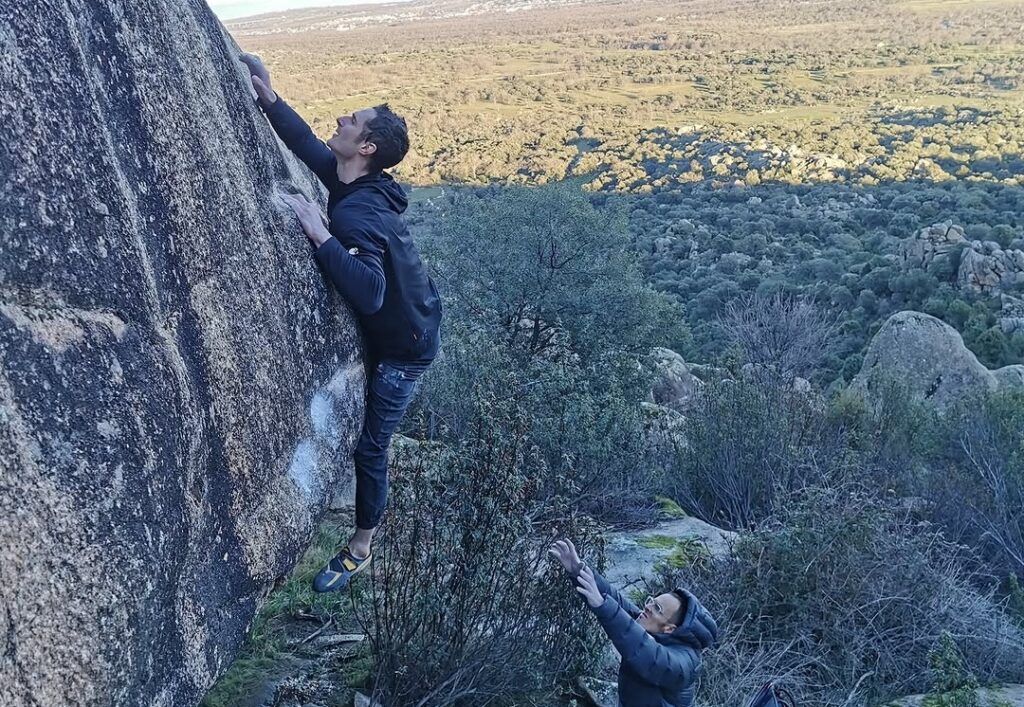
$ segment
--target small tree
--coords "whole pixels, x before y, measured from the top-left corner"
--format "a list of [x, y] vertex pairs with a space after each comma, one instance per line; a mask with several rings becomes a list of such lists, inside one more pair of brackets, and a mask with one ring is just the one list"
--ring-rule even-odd
[[601, 361], [620, 352], [643, 355], [655, 345], [676, 346], [684, 337], [681, 314], [666, 297], [645, 284], [638, 264], [628, 248], [629, 238], [624, 218], [611, 210], [597, 210], [574, 182], [543, 187], [456, 192], [430, 238], [429, 247], [452, 317], [475, 329], [490, 333], [523, 363], [537, 357], [558, 361], [578, 357], [587, 362]]
[[834, 322], [811, 303], [779, 293], [771, 295], [752, 295], [729, 302], [719, 320], [719, 325], [728, 340], [742, 352], [744, 363], [752, 364], [755, 374], [774, 376], [790, 382], [795, 376], [808, 375], [823, 358], [835, 327]]
[[614, 523], [639, 522], [653, 516], [652, 500], [660, 467], [648, 455], [641, 404], [650, 389], [651, 372], [638, 362], [656, 345], [676, 345], [685, 334], [680, 311], [646, 284], [631, 254], [623, 220], [614, 211], [597, 209], [574, 184], [561, 184], [543, 188], [463, 191], [454, 195], [427, 241], [447, 308], [443, 353], [426, 379], [419, 402], [428, 437], [456, 442], [465, 435], [477, 413], [466, 391], [474, 388], [517, 401], [528, 424], [526, 435], [545, 465], [533, 488], [538, 500], [571, 497], [576, 507]]
[[376, 671], [375, 696], [390, 707], [490, 704], [499, 698], [554, 693], [573, 669], [581, 669], [598, 643], [591, 634], [595, 625], [584, 618], [585, 609], [562, 572], [548, 561], [545, 551], [555, 534], [574, 536], [594, 561], [601, 561], [593, 530], [561, 504], [542, 509], [533, 503], [533, 487], [544, 474], [542, 462], [528, 444], [521, 409], [493, 399], [476, 400], [478, 414], [462, 445], [422, 452], [414, 459], [400, 461], [390, 508], [377, 545], [368, 615]]

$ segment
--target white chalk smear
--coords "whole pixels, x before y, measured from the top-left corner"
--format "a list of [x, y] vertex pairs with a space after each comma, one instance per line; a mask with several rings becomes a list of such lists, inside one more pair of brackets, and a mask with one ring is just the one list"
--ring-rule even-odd
[[318, 465], [318, 454], [315, 444], [308, 440], [303, 440], [298, 445], [293, 455], [291, 464], [288, 471], [289, 475], [296, 484], [300, 488], [307, 494], [311, 492]]
[[362, 363], [354, 362], [339, 368], [322, 388], [315, 392], [310, 403], [309, 412], [312, 437], [299, 440], [293, 455], [287, 474], [306, 496], [323, 493], [325, 476], [322, 462], [332, 459], [333, 455], [343, 443], [343, 426], [339, 410], [350, 411], [353, 406], [350, 398], [359, 388], [352, 383], [365, 378]]

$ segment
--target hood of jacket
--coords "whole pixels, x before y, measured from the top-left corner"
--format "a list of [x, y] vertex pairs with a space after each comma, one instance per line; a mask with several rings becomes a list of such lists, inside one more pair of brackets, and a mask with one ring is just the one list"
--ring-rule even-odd
[[662, 644], [678, 643], [690, 646], [700, 651], [715, 645], [718, 631], [717, 625], [710, 613], [693, 594], [686, 590], [679, 588], [674, 590], [687, 598], [687, 605], [680, 625], [670, 634], [662, 634], [659, 637]]
[[333, 194], [336, 200], [342, 200], [357, 192], [369, 191], [374, 193], [372, 195], [383, 199], [389, 208], [396, 213], [400, 214], [404, 212], [408, 205], [408, 198], [403, 188], [388, 172], [376, 172], [361, 176], [348, 184], [340, 183]]

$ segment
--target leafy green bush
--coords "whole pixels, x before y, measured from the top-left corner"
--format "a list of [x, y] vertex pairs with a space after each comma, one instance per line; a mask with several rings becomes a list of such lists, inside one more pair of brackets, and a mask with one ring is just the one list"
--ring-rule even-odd
[[933, 684], [931, 692], [924, 698], [923, 707], [978, 707], [979, 701], [977, 694], [978, 681], [967, 668], [963, 657], [955, 641], [948, 631], [942, 631], [938, 645], [929, 655], [930, 669]]
[[601, 364], [623, 352], [638, 356], [659, 344], [677, 348], [686, 337], [678, 312], [669, 299], [644, 283], [642, 273], [629, 247], [624, 216], [611, 209], [596, 209], [577, 184], [571, 182], [539, 188], [515, 188], [455, 191], [424, 246], [435, 266], [450, 318], [476, 331], [486, 332], [494, 343], [507, 349], [520, 365], [537, 358], [558, 362], [576, 361], [584, 367]]
[[655, 345], [679, 345], [686, 335], [679, 310], [645, 283], [628, 249], [621, 218], [598, 211], [576, 185], [564, 184], [537, 189], [487, 190], [457, 193], [446, 207], [448, 214], [426, 238], [425, 250], [430, 254], [445, 300], [447, 315], [442, 354], [425, 380], [417, 409], [420, 426], [416, 436], [458, 443], [478, 414], [465, 391], [475, 389], [515, 401], [528, 425], [526, 436], [548, 470], [533, 487], [537, 499], [572, 498], [576, 507], [615, 523], [637, 523], [654, 517], [653, 495], [660, 487], [661, 464], [647, 449], [644, 415], [640, 405], [650, 390], [650, 370], [639, 363]]

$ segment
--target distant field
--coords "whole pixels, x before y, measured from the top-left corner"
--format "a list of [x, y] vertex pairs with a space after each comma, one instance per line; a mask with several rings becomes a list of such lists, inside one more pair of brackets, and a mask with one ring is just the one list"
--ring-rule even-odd
[[1019, 0], [905, 0], [899, 4], [901, 8], [918, 12], [930, 13], [940, 11], [946, 11], [970, 8], [976, 8], [980, 6], [1019, 5]]
[[[446, 4], [411, 2], [401, 10], [333, 8], [229, 24], [242, 46], [266, 57], [281, 92], [324, 134], [331, 132], [335, 115], [386, 100], [409, 117], [415, 149], [398, 173], [412, 183], [511, 181], [533, 183], [559, 179], [592, 164], [579, 160], [576, 139], [597, 140], [606, 159], [592, 169], [620, 174], [612, 183], [642, 184], [627, 154], [613, 154], [613, 146], [637, 141], [645, 131], [696, 124], [711, 126], [701, 139], [717, 140], [735, 130], [761, 130], [769, 143], [785, 146], [795, 139], [808, 151], [840, 155], [841, 146], [886, 111], [913, 109], [986, 110], [986, 129], [996, 143], [1019, 132], [1024, 100], [1024, 3], [999, 0], [943, 0], [798, 2], [645, 1], [548, 7], [531, 11], [478, 13], [473, 3], [452, 0]], [[950, 142], [978, 127], [942, 117]], [[885, 127], [876, 127], [869, 141], [885, 141]], [[894, 164], [894, 170], [906, 172], [916, 165]]]

